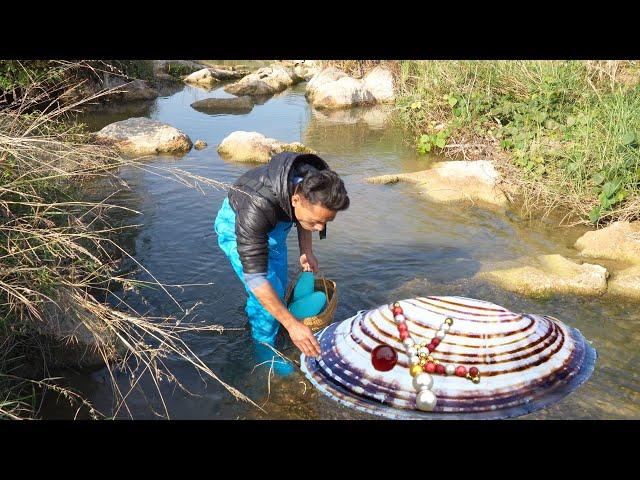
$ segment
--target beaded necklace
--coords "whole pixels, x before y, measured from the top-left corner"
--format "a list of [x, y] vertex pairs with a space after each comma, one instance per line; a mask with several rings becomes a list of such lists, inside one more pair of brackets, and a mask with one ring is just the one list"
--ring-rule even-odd
[[[467, 378], [476, 384], [480, 382], [480, 371], [475, 367], [467, 368], [461, 365], [455, 366], [451, 364], [445, 365], [431, 355], [445, 337], [453, 324], [453, 319], [447, 317], [440, 326], [434, 338], [427, 342], [416, 343], [409, 333], [404, 313], [398, 301], [389, 306], [399, 331], [399, 337], [404, 345], [411, 364], [410, 373], [413, 378], [413, 385], [417, 392], [416, 399], [416, 408], [425, 411], [431, 411], [435, 407], [437, 399], [431, 388], [434, 382], [431, 374], [450, 375]], [[372, 364], [378, 371], [387, 371], [392, 369], [397, 362], [397, 352], [388, 345], [380, 345], [372, 350]]]

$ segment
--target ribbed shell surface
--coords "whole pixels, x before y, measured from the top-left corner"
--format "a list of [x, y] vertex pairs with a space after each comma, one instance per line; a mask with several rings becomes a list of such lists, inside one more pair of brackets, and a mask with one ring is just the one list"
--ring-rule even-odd
[[[332, 324], [317, 334], [323, 352], [318, 359], [301, 356], [302, 369], [314, 385], [327, 395], [343, 404], [370, 413], [392, 418], [504, 418], [525, 414], [553, 403], [568, 394], [588, 378], [594, 368], [596, 352], [578, 331], [549, 316], [515, 313], [492, 303], [461, 297], [420, 297], [400, 301], [409, 331], [416, 343], [429, 342], [447, 317], [454, 319], [450, 330], [431, 355], [441, 363], [477, 367], [482, 379], [476, 384], [463, 377], [433, 374], [433, 390], [438, 400], [432, 412], [422, 412], [415, 407], [416, 394], [409, 371], [410, 361], [402, 342], [389, 305], [361, 312], [342, 322]], [[382, 343], [391, 346], [399, 354], [397, 363], [389, 372], [378, 371], [372, 366], [371, 351]]]

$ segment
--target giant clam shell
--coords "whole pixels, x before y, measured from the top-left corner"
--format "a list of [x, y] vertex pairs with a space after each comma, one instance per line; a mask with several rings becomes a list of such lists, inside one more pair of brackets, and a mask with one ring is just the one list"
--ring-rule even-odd
[[[315, 359], [301, 355], [301, 366], [308, 379], [324, 394], [345, 405], [371, 414], [400, 419], [506, 418], [526, 414], [556, 402], [574, 390], [590, 376], [595, 366], [596, 351], [577, 330], [550, 316], [515, 313], [489, 302], [454, 296], [436, 297], [431, 296], [400, 300], [411, 337], [417, 342], [430, 341], [447, 316], [454, 320], [449, 332], [431, 356], [443, 363], [479, 368], [482, 378], [477, 385], [464, 377], [433, 375], [433, 390], [438, 402], [432, 412], [419, 411], [415, 406], [416, 394], [409, 371], [410, 360], [400, 339], [389, 305], [358, 313], [349, 319], [330, 325], [316, 334], [321, 346], [321, 356]], [[387, 344], [397, 350], [398, 362], [391, 370], [385, 372], [374, 370], [371, 360], [371, 351], [380, 344]]]

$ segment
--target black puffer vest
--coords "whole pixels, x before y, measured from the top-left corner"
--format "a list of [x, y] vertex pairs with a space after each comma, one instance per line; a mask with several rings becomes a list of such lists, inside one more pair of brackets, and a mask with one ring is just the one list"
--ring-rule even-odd
[[268, 164], [248, 171], [237, 180], [228, 195], [230, 204], [236, 215], [235, 229], [237, 240], [237, 248], [244, 273], [266, 273], [268, 268], [268, 233], [281, 221], [295, 221], [292, 210], [291, 201], [293, 176], [303, 176], [311, 169], [324, 170], [330, 167], [319, 157], [312, 154], [300, 154], [292, 152], [284, 152], [274, 156]]

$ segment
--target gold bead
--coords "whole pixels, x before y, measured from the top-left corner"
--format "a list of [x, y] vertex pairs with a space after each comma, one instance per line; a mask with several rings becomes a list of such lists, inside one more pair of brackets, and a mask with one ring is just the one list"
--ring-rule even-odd
[[475, 384], [478, 384], [480, 381], [480, 376], [477, 376], [472, 378], [472, 382]]
[[413, 365], [410, 369], [410, 374], [415, 377], [417, 375], [423, 372], [423, 368], [419, 365]]
[[396, 307], [400, 307], [400, 303], [398, 302], [394, 302], [393, 305], [393, 307], [398, 308]]
[[426, 365], [427, 361], [426, 358], [420, 358], [419, 365], [422, 366]]
[[434, 360], [432, 356], [430, 355], [429, 354], [426, 358], [427, 361], [430, 362], [434, 362]]
[[445, 322], [448, 325], [452, 325], [453, 323], [453, 319], [449, 318], [447, 318], [446, 317]]

